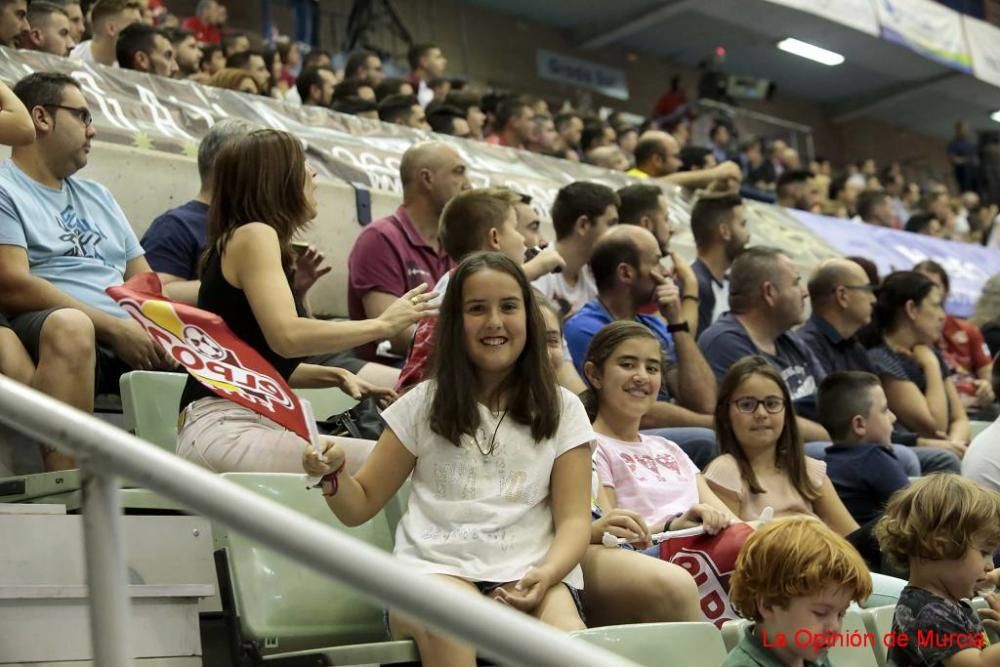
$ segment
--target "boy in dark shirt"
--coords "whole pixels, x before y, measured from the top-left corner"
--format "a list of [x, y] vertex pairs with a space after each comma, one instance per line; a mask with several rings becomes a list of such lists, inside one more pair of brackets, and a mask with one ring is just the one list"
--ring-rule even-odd
[[827, 472], [838, 494], [853, 517], [862, 526], [878, 519], [891, 495], [909, 484], [908, 478], [901, 463], [895, 457], [891, 444], [895, 416], [889, 409], [885, 393], [877, 377], [869, 373], [858, 371], [841, 371], [830, 374], [822, 381], [818, 394], [818, 409], [819, 421], [830, 434], [834, 444], [826, 449]]
[[981, 610], [982, 622], [967, 600], [992, 584], [989, 578], [993, 567], [992, 554], [1000, 545], [1000, 495], [980, 488], [970, 481], [953, 474], [934, 474], [919, 480], [893, 497], [876, 528], [876, 535], [883, 551], [900, 565], [909, 567], [910, 578], [897, 603], [892, 630], [893, 641], [888, 653], [888, 664], [898, 667], [959, 667], [1000, 664], [1000, 645], [990, 646], [983, 626], [1000, 629], [1000, 599], [993, 593], [985, 595], [989, 608]]

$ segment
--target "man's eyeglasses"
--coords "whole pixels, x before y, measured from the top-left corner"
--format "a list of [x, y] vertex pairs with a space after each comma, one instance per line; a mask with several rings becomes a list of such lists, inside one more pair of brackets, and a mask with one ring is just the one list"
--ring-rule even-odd
[[86, 108], [80, 108], [61, 105], [56, 105], [43, 105], [49, 108], [62, 109], [70, 112], [77, 116], [84, 126], [88, 128], [93, 124], [93, 116], [90, 110]]
[[785, 402], [783, 398], [778, 396], [769, 396], [762, 399], [758, 399], [754, 397], [744, 397], [731, 402], [735, 405], [738, 411], [745, 414], [752, 414], [757, 411], [758, 406], [763, 405], [766, 412], [772, 414], [776, 414], [784, 410], [785, 406]]

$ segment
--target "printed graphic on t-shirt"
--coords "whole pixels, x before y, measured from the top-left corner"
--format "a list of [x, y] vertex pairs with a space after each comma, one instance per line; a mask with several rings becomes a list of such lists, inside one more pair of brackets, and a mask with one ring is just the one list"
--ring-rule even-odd
[[105, 235], [87, 221], [79, 217], [72, 206], [67, 206], [59, 215], [57, 222], [64, 231], [59, 238], [73, 246], [63, 255], [73, 257], [85, 257], [97, 259], [104, 262], [104, 258], [99, 249], [100, 243], [107, 239]]
[[654, 457], [649, 455], [642, 455], [620, 452], [619, 456], [636, 478], [641, 481], [650, 481], [651, 475], [657, 482], [665, 482], [682, 478], [681, 468], [676, 458], [668, 452], [663, 452]]

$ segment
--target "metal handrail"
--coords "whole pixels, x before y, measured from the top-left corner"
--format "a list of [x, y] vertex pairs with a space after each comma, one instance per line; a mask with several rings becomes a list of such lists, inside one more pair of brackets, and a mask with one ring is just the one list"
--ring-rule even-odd
[[0, 375], [0, 422], [78, 457], [83, 471], [84, 535], [90, 600], [90, 619], [95, 663], [104, 667], [124, 667], [131, 664], [126, 642], [129, 619], [125, 562], [123, 550], [118, 475], [169, 498], [355, 590], [373, 600], [417, 618], [441, 632], [481, 648], [486, 654], [507, 664], [535, 667], [636, 667], [633, 663], [605, 650], [572, 638], [526, 615], [427, 577], [416, 577], [389, 554], [235, 484], [46, 395]]

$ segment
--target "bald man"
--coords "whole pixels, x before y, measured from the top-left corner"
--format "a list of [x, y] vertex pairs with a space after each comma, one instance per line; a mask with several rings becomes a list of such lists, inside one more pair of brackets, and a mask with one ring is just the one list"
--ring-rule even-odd
[[[837, 371], [858, 371], [875, 372], [864, 347], [856, 338], [858, 332], [870, 322], [876, 298], [874, 292], [875, 287], [862, 267], [854, 261], [840, 258], [826, 261], [817, 268], [807, 285], [813, 311], [811, 317], [796, 333], [811, 350], [825, 375]], [[919, 438], [898, 425], [892, 437], [894, 454], [910, 476], [937, 471], [959, 472], [960, 462], [956, 456], [945, 449], [949, 444], [942, 439]], [[806, 454], [821, 459], [825, 458], [826, 442], [806, 442]]]
[[649, 130], [641, 135], [635, 149], [636, 166], [626, 173], [641, 179], [651, 178], [659, 182], [669, 183], [691, 189], [708, 188], [717, 191], [738, 191], [742, 175], [739, 165], [729, 160], [711, 168], [681, 172], [680, 147], [676, 139], [670, 133], [654, 130]]
[[[642, 420], [643, 428], [666, 429], [657, 434], [678, 443], [699, 467], [707, 464], [714, 454], [714, 436], [710, 430], [716, 399], [716, 382], [711, 369], [695, 343], [694, 328], [685, 318], [680, 292], [660, 263], [662, 256], [659, 242], [651, 232], [637, 225], [619, 225], [612, 228], [597, 241], [589, 263], [599, 295], [567, 319], [564, 328], [565, 339], [574, 363], [583, 376], [586, 352], [592, 338], [606, 325], [618, 320], [636, 321], [647, 327], [660, 343], [666, 364], [662, 370], [663, 381], [660, 398]], [[659, 315], [643, 314], [639, 308], [652, 303], [659, 305]]]
[[862, 267], [852, 260], [837, 258], [822, 263], [815, 271], [808, 284], [808, 288], [813, 311], [809, 320], [799, 329], [799, 333], [812, 350], [827, 374], [836, 371], [855, 370], [873, 372], [865, 349], [855, 338], [856, 334], [871, 321], [873, 306], [876, 300], [873, 286]]
[[628, 159], [620, 147], [616, 146], [606, 146], [595, 148], [587, 153], [587, 161], [593, 165], [617, 171], [627, 171], [629, 163]]
[[[455, 265], [440, 245], [438, 233], [440, 215], [446, 203], [456, 194], [471, 187], [467, 174], [467, 167], [457, 152], [446, 144], [438, 142], [423, 142], [414, 145], [404, 153], [399, 167], [404, 202], [393, 214], [367, 225], [358, 238], [349, 256], [348, 306], [351, 319], [359, 320], [378, 317], [394, 300], [423, 283], [432, 286]], [[394, 356], [405, 357], [415, 329], [411, 327], [389, 341], [390, 350], [379, 354], [377, 345], [371, 344], [358, 348], [358, 355], [364, 360], [392, 362]]]

